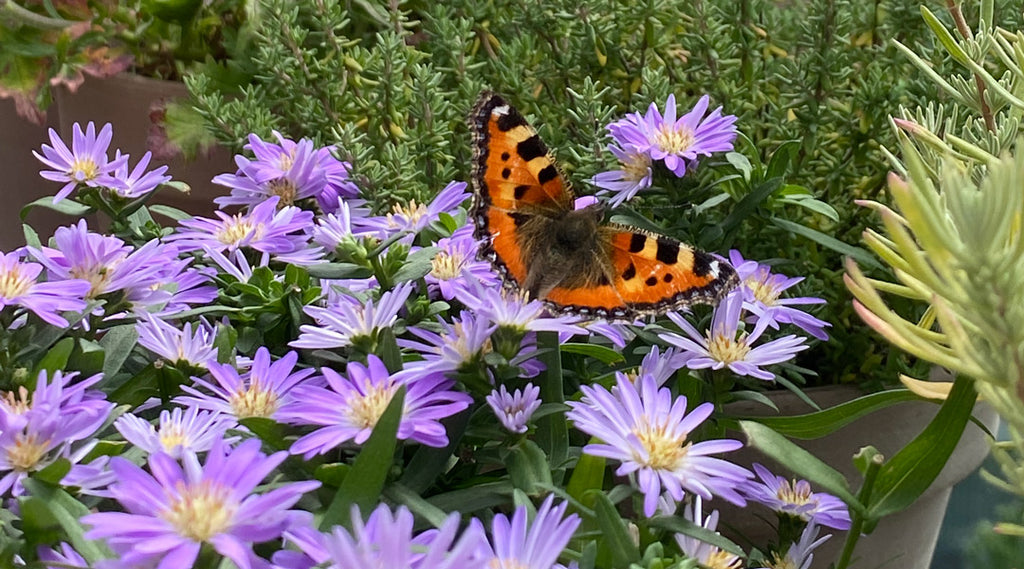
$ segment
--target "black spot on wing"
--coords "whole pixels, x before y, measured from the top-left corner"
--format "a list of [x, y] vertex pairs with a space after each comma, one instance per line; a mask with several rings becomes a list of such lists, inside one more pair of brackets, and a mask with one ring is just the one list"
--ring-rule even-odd
[[628, 267], [621, 275], [623, 280], [628, 281], [636, 277], [636, 269], [634, 264], [631, 261]]
[[509, 105], [507, 113], [498, 116], [497, 122], [497, 126], [500, 131], [505, 132], [522, 125], [526, 125], [527, 124], [524, 118], [517, 110], [510, 106]]
[[634, 233], [631, 238], [629, 248], [629, 252], [633, 253], [637, 253], [643, 250], [647, 240], [646, 236], [640, 233]]
[[656, 259], [663, 263], [670, 264], [674, 264], [678, 261], [679, 249], [680, 246], [678, 242], [664, 237], [657, 237], [657, 244]]
[[517, 200], [521, 200], [525, 196], [527, 191], [532, 187], [528, 185], [517, 185], [514, 189], [514, 198]]
[[501, 176], [504, 180], [509, 178], [511, 174], [511, 170], [508, 168], [504, 168], [501, 172]]
[[507, 214], [513, 221], [514, 224], [518, 227], [522, 225], [528, 221], [532, 216], [528, 214], [517, 212], [512, 212]]
[[543, 184], [556, 178], [558, 174], [556, 167], [552, 164], [550, 164], [538, 172], [538, 179], [541, 184]]
[[507, 152], [502, 152], [501, 156], [500, 156], [502, 161], [506, 161], [510, 158], [510, 154]]
[[663, 277], [663, 281], [666, 283], [670, 283], [673, 279], [673, 275], [670, 273], [666, 273]]
[[544, 156], [548, 153], [546, 147], [538, 135], [535, 134], [529, 138], [518, 143], [517, 148], [517, 152], [522, 159], [528, 162], [538, 157]]
[[658, 281], [657, 277], [653, 276], [650, 277], [649, 277], [645, 280], [645, 284], [648, 286], [652, 286], [656, 285]]
[[700, 251], [694, 251], [693, 270], [696, 275], [702, 277], [708, 275], [711, 271], [712, 262], [715, 260], [711, 255]]

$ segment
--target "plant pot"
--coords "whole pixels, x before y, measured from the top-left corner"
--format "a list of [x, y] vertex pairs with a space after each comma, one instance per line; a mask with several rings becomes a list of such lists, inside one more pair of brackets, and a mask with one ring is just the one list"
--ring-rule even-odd
[[[18, 115], [13, 101], [9, 99], [0, 99], [0, 173], [0, 195], [8, 206], [0, 209], [0, 251], [8, 252], [25, 244], [20, 213], [22, 206], [46, 195], [52, 195], [60, 188], [59, 184], [42, 179], [39, 175], [42, 165], [32, 154], [32, 150], [38, 150], [42, 144], [49, 142], [48, 127], [59, 128], [58, 110], [54, 105], [48, 110], [46, 125], [36, 125]], [[45, 208], [33, 208], [26, 220], [45, 239], [59, 226], [70, 222], [67, 216]]]
[[[854, 552], [852, 567], [866, 569], [879, 568], [928, 569], [953, 486], [978, 468], [989, 452], [988, 436], [976, 424], [968, 423], [960, 442], [936, 480], [916, 502], [904, 511], [882, 519], [872, 533], [861, 537]], [[923, 401], [908, 401], [891, 406], [866, 416], [821, 439], [794, 442], [843, 474], [855, 491], [862, 479], [851, 458], [864, 446], [872, 445], [887, 458], [892, 456], [921, 432], [940, 409], [937, 404]], [[743, 535], [754, 543], [766, 543], [776, 536], [769, 522], [774, 522], [774, 515], [766, 509], [752, 504], [747, 509], [721, 507], [723, 523], [734, 531], [722, 532], [744, 544]], [[863, 394], [853, 386], [828, 386], [806, 390], [806, 394], [823, 409], [854, 399]], [[815, 551], [813, 569], [823, 569], [837, 561], [845, 539], [845, 532], [835, 531], [832, 538]], [[804, 414], [815, 411], [788, 390], [767, 394], [783, 415]], [[746, 466], [759, 461], [779, 475], [789, 475], [786, 471], [754, 449], [745, 448], [730, 454], [729, 459]], [[775, 412], [761, 404], [743, 401], [726, 406], [727, 414], [741, 416], [774, 416]], [[998, 417], [990, 405], [978, 403], [973, 414], [994, 433], [998, 424]]]
[[[183, 83], [159, 80], [124, 73], [105, 79], [87, 79], [73, 94], [65, 88], [56, 89], [56, 100], [60, 110], [60, 132], [65, 141], [71, 141], [73, 124], [94, 121], [98, 127], [109, 122], [113, 128], [112, 152], [116, 148], [131, 155], [130, 168], [148, 151], [147, 141], [152, 123], [150, 113], [156, 103], [167, 100], [187, 97], [187, 90]], [[180, 156], [167, 160], [152, 159], [151, 166], [169, 165], [168, 173], [175, 180], [185, 181], [191, 188], [191, 192], [187, 194], [167, 189], [161, 189], [149, 204], [166, 204], [197, 215], [210, 216], [216, 207], [212, 200], [216, 197], [227, 193], [226, 189], [211, 183], [212, 178], [220, 173], [236, 171], [232, 155], [225, 149], [216, 147], [206, 155], [187, 160]]]

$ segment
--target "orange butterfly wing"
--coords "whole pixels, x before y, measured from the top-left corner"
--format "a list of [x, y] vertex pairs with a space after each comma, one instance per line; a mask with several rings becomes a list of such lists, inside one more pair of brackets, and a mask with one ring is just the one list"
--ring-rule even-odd
[[[524, 227], [537, 227], [537, 217], [547, 218], [549, 223], [540, 225], [553, 231], [548, 243], [556, 238], [559, 227], [573, 215], [574, 196], [544, 144], [518, 111], [498, 95], [484, 94], [473, 111], [472, 120], [477, 139], [473, 178], [475, 195], [471, 216], [476, 226], [476, 236], [484, 241], [480, 255], [489, 258], [511, 287], [522, 288], [530, 275], [531, 263], [539, 263], [539, 254], [525, 249]], [[542, 295], [543, 299], [558, 311], [598, 317], [628, 318], [646, 314], [655, 314], [697, 303], [713, 303], [737, 284], [738, 280], [734, 269], [725, 262], [673, 239], [621, 225], [595, 225], [598, 236], [595, 250], [580, 248], [580, 256], [588, 256], [596, 265], [586, 278], [575, 278], [571, 275]]]

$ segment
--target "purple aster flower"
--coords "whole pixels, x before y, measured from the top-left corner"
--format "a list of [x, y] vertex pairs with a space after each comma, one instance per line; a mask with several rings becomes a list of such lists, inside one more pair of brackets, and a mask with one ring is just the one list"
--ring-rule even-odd
[[[719, 569], [741, 569], [743, 565], [743, 558], [722, 550], [717, 547], [684, 534], [677, 533], [674, 537], [680, 549], [685, 556], [698, 562], [703, 566]], [[720, 513], [715, 509], [705, 519], [703, 516], [701, 496], [695, 496], [692, 503], [687, 505], [684, 510], [684, 518], [703, 528], [716, 533]]]
[[[592, 338], [595, 335], [602, 336], [610, 341], [612, 345], [619, 349], [624, 348], [627, 343], [635, 337], [635, 333], [625, 324], [616, 322], [610, 322], [603, 320], [578, 321], [578, 325], [585, 329]], [[563, 331], [559, 336], [559, 343], [567, 342], [574, 335]]]
[[268, 348], [262, 347], [257, 350], [248, 373], [240, 374], [236, 366], [209, 361], [207, 367], [216, 384], [194, 377], [195, 384], [213, 393], [208, 395], [193, 387], [183, 385], [181, 389], [192, 396], [180, 396], [173, 399], [176, 403], [227, 414], [239, 420], [250, 417], [259, 417], [280, 420], [279, 415], [290, 391], [314, 373], [313, 369], [293, 370], [298, 358], [297, 352], [291, 351], [271, 364]]
[[465, 285], [467, 277], [472, 278], [487, 287], [496, 286], [499, 281], [489, 262], [476, 260], [480, 242], [473, 238], [473, 226], [464, 226], [453, 233], [450, 237], [441, 239], [435, 244], [440, 250], [431, 261], [432, 269], [424, 278], [432, 291], [437, 291], [444, 300], [451, 300], [457, 296], [466, 296]]
[[136, 324], [139, 344], [170, 362], [181, 362], [194, 367], [205, 368], [207, 363], [217, 359], [217, 350], [214, 344], [216, 333], [215, 327], [204, 319], [197, 322], [187, 322], [180, 328], [147, 313], [143, 313], [142, 318]]
[[149, 310], [159, 316], [173, 316], [180, 312], [199, 306], [204, 306], [213, 302], [218, 297], [218, 288], [212, 284], [212, 277], [217, 272], [209, 267], [187, 267], [183, 265], [168, 265], [163, 277], [165, 283], [162, 288], [168, 292], [169, 296], [162, 308], [144, 305], [140, 302], [134, 303], [134, 309], [139, 312]]
[[674, 400], [669, 389], [658, 387], [651, 375], [644, 375], [636, 385], [621, 378], [610, 392], [601, 385], [581, 386], [582, 401], [567, 403], [572, 408], [566, 415], [582, 431], [603, 441], [597, 444], [589, 444], [583, 449], [585, 453], [618, 460], [622, 463], [616, 475], [636, 474], [636, 484], [644, 495], [644, 513], [647, 517], [654, 515], [663, 490], [672, 500], [681, 501], [687, 491], [707, 499], [715, 495], [739, 505], [745, 505], [745, 500], [734, 488], [752, 475], [746, 469], [710, 455], [739, 449], [743, 444], [735, 440], [717, 440], [693, 442], [688, 435], [712, 414], [715, 405], [705, 402], [687, 413], [687, 399], [683, 395]]
[[107, 152], [112, 136], [112, 128], [109, 123], [105, 124], [97, 135], [94, 123], [89, 122], [84, 133], [79, 123], [73, 124], [73, 136], [71, 149], [60, 139], [56, 131], [51, 128], [49, 134], [51, 145], [42, 145], [42, 155], [33, 150], [33, 155], [45, 165], [53, 169], [41, 171], [40, 176], [48, 180], [66, 183], [54, 198], [53, 203], [57, 203], [67, 197], [77, 185], [83, 183], [89, 186], [96, 187], [110, 181], [105, 175], [111, 174], [127, 162], [128, 156], [120, 156], [113, 161], [108, 162]]
[[520, 434], [527, 432], [527, 425], [534, 412], [539, 408], [542, 402], [539, 397], [541, 389], [529, 382], [522, 390], [516, 389], [513, 393], [509, 393], [505, 386], [501, 385], [499, 390], [494, 390], [486, 397], [486, 401], [507, 431]]
[[301, 200], [320, 196], [327, 184], [326, 171], [320, 166], [320, 158], [310, 139], [302, 139], [297, 142], [284, 138], [280, 133], [273, 131], [280, 144], [264, 141], [254, 134], [249, 134], [249, 143], [245, 148], [253, 152], [255, 159], [251, 160], [239, 155], [234, 158], [239, 170], [236, 174], [222, 174], [215, 177], [212, 182], [232, 189], [230, 195], [217, 198], [213, 201], [221, 207], [232, 205], [256, 206], [271, 197], [279, 197], [278, 207], [290, 206]]
[[580, 318], [569, 315], [550, 316], [543, 302], [538, 300], [527, 300], [525, 294], [512, 293], [500, 287], [486, 287], [481, 283], [473, 279], [466, 279], [465, 293], [460, 291], [458, 299], [479, 317], [484, 318], [503, 328], [521, 331], [551, 331], [570, 334], [586, 334], [586, 330], [578, 325]]
[[424, 342], [401, 338], [397, 340], [401, 347], [418, 351], [423, 355], [425, 362], [421, 365], [423, 369], [448, 373], [458, 371], [468, 364], [480, 361], [484, 355], [492, 350], [490, 338], [497, 327], [485, 319], [476, 318], [471, 311], [462, 311], [457, 319], [450, 324], [441, 319], [439, 323], [442, 328], [441, 334], [417, 327], [411, 327], [407, 330]]
[[438, 220], [441, 213], [450, 213], [471, 196], [465, 191], [467, 184], [463, 182], [451, 182], [442, 190], [438, 194], [429, 205], [419, 204], [414, 200], [405, 206], [397, 204], [393, 206], [393, 211], [384, 216], [360, 219], [357, 224], [366, 230], [375, 231], [380, 239], [385, 239], [397, 233], [408, 233], [410, 239], [425, 228], [431, 223]]
[[169, 267], [179, 267], [188, 262], [177, 259], [177, 247], [162, 244], [159, 240], [153, 240], [136, 249], [119, 238], [90, 232], [85, 220], [80, 220], [75, 226], [57, 228], [53, 238], [56, 248], [28, 248], [29, 253], [46, 267], [50, 280], [65, 279], [83, 279], [92, 285], [85, 298], [97, 298], [109, 293], [123, 291], [127, 298], [144, 306], [165, 302], [170, 297], [170, 293], [159, 288], [167, 282], [167, 271]]
[[[414, 535], [414, 517], [408, 509], [402, 506], [393, 514], [387, 505], [381, 504], [372, 512], [364, 524], [357, 508], [353, 508], [352, 519], [353, 527], [351, 532], [342, 527], [335, 527], [332, 533], [323, 537], [319, 544], [315, 544], [310, 558], [331, 562], [330, 567], [406, 569], [474, 569], [485, 566], [479, 561], [479, 547], [484, 538], [479, 529], [468, 530], [459, 535], [459, 516], [456, 512], [447, 517], [441, 527]], [[327, 557], [321, 560], [320, 548]], [[308, 537], [302, 543], [310, 543]]]
[[227, 430], [237, 427], [237, 422], [234, 417], [221, 413], [201, 410], [197, 407], [190, 407], [184, 411], [180, 408], [162, 411], [159, 417], [159, 427], [155, 428], [150, 422], [130, 413], [122, 415], [114, 422], [114, 426], [128, 442], [150, 454], [163, 452], [179, 460], [185, 452], [201, 453], [209, 450], [217, 442], [223, 440], [227, 443], [237, 442], [237, 437], [225, 438]]
[[362, 208], [354, 208], [347, 202], [339, 200], [334, 211], [318, 217], [312, 231], [312, 241], [330, 252], [334, 252], [344, 244], [355, 243], [357, 239], [369, 235], [369, 233], [355, 229], [353, 225], [353, 215], [357, 219], [366, 213]]
[[164, 174], [169, 168], [165, 165], [147, 172], [152, 155], [148, 150], [130, 173], [127, 160], [128, 156], [124, 156], [125, 160], [121, 161], [122, 155], [118, 149], [114, 162], [120, 165], [108, 175], [102, 177], [101, 181], [119, 195], [125, 198], [136, 198], [148, 194], [158, 187], [171, 181], [171, 177]]
[[[109, 469], [110, 456], [102, 455], [85, 464], [73, 463], [71, 469], [61, 480], [61, 486], [77, 488], [77, 493], [106, 498], [112, 497], [108, 489], [109, 485], [117, 480], [116, 474]], [[86, 445], [87, 450], [92, 450], [92, 445]]]
[[219, 220], [199, 217], [181, 221], [178, 234], [168, 237], [181, 245], [184, 251], [207, 249], [219, 251], [233, 251], [243, 247], [248, 247], [263, 253], [265, 257], [272, 254], [276, 257], [303, 252], [309, 248], [309, 237], [306, 231], [313, 221], [313, 213], [289, 205], [277, 210], [279, 199], [275, 195], [253, 207], [249, 213], [241, 213], [231, 216], [218, 210], [214, 212]]
[[849, 530], [851, 523], [848, 508], [840, 499], [830, 494], [812, 492], [809, 482], [802, 480], [787, 481], [784, 477], [775, 475], [762, 465], [755, 463], [753, 468], [760, 481], [754, 480], [747, 481], [740, 490], [748, 499], [765, 505], [777, 512], [796, 517], [815, 524], [841, 530]]
[[[476, 566], [498, 569], [550, 569], [564, 567], [556, 562], [572, 538], [581, 521], [577, 514], [565, 515], [569, 503], [563, 502], [557, 506], [553, 505], [553, 495], [548, 495], [532, 520], [528, 522], [528, 514], [525, 506], [517, 506], [511, 518], [499, 513], [492, 519], [491, 540], [483, 542], [480, 549], [484, 559]], [[479, 527], [480, 522], [474, 519], [469, 528]]]
[[763, 569], [810, 569], [814, 559], [813, 550], [820, 546], [832, 536], [828, 534], [818, 538], [820, 528], [814, 523], [809, 523], [804, 529], [799, 540], [791, 545], [783, 556], [777, 552], [773, 553], [769, 566]]
[[165, 567], [190, 567], [195, 561], [203, 544], [207, 544], [242, 568], [267, 566], [266, 562], [255, 555], [251, 545], [278, 538], [292, 525], [312, 517], [308, 512], [288, 509], [306, 493], [320, 486], [320, 482], [310, 481], [288, 483], [262, 494], [255, 494], [254, 490], [288, 455], [283, 451], [268, 456], [260, 452], [260, 440], [249, 439], [234, 449], [223, 443], [214, 444], [202, 466], [194, 452], [184, 452], [181, 465], [168, 455], [159, 452], [149, 457], [150, 474], [128, 460], [118, 457], [111, 459], [111, 469], [118, 475], [118, 481], [110, 486], [113, 496], [128, 511], [94, 513], [82, 517], [82, 522], [93, 527], [86, 534], [86, 539], [104, 539], [125, 566], [137, 566], [158, 562]]
[[352, 361], [346, 367], [346, 378], [327, 367], [321, 369], [326, 386], [309, 385], [296, 387], [291, 400], [280, 412], [281, 420], [292, 424], [321, 426], [317, 430], [297, 440], [290, 449], [291, 454], [302, 454], [308, 459], [317, 454], [322, 454], [348, 441], [360, 445], [366, 441], [396, 392], [403, 384], [406, 388], [401, 421], [396, 435], [399, 440], [411, 439], [428, 446], [443, 447], [448, 444], [447, 433], [440, 420], [466, 409], [472, 401], [471, 396], [451, 390], [455, 383], [442, 373], [410, 368], [391, 375], [379, 358], [370, 354], [366, 366]]
[[681, 316], [675, 313], [668, 313], [669, 318], [684, 330], [689, 338], [673, 333], [664, 333], [659, 336], [665, 341], [683, 349], [683, 353], [691, 356], [686, 365], [691, 369], [721, 369], [727, 367], [736, 374], [750, 376], [769, 381], [774, 379], [775, 374], [759, 367], [786, 361], [793, 358], [796, 353], [809, 347], [805, 342], [807, 338], [789, 335], [755, 347], [754, 343], [758, 340], [767, 327], [767, 321], [758, 321], [751, 333], [738, 333], [743, 303], [742, 293], [732, 292], [715, 309], [711, 327], [705, 337]]
[[381, 328], [389, 327], [397, 320], [399, 312], [415, 286], [411, 281], [397, 286], [394, 290], [383, 293], [377, 303], [369, 300], [364, 304], [356, 298], [342, 295], [338, 302], [325, 307], [308, 306], [303, 310], [317, 321], [317, 326], [301, 325], [299, 338], [288, 345], [299, 348], [334, 348], [348, 346], [364, 338], [373, 339]]
[[803, 277], [791, 278], [781, 274], [772, 274], [770, 266], [760, 264], [755, 261], [745, 260], [737, 250], [730, 250], [730, 260], [741, 281], [741, 289], [750, 311], [760, 319], [766, 320], [772, 328], [779, 329], [779, 323], [788, 323], [793, 324], [820, 340], [828, 340], [828, 335], [823, 329], [832, 325], [792, 306], [796, 305], [823, 304], [826, 300], [812, 297], [782, 298], [784, 291], [803, 281]]
[[601, 194], [610, 192], [612, 196], [608, 203], [612, 207], [617, 207], [627, 200], [631, 199], [639, 192], [652, 186], [652, 160], [648, 153], [637, 151], [632, 146], [626, 145], [629, 150], [625, 150], [613, 144], [608, 146], [608, 150], [615, 156], [619, 163], [619, 169], [600, 173], [594, 176], [589, 182], [602, 189]]
[[665, 384], [669, 379], [675, 375], [676, 371], [685, 367], [691, 356], [685, 353], [680, 353], [673, 348], [667, 348], [662, 353], [658, 346], [654, 345], [643, 359], [637, 370], [637, 376], [648, 374], [652, 376], [659, 387]]
[[677, 109], [674, 95], [668, 95], [664, 117], [655, 104], [651, 104], [646, 114], [633, 113], [607, 127], [613, 138], [622, 148], [631, 148], [638, 152], [648, 154], [653, 161], [664, 161], [665, 166], [678, 177], [682, 177], [700, 156], [709, 156], [713, 153], [731, 151], [737, 134], [735, 126], [736, 117], [732, 115], [721, 115], [721, 106], [705, 117], [709, 102], [709, 96], [702, 96], [692, 110], [677, 119]]
[[79, 312], [86, 308], [87, 304], [83, 299], [92, 287], [88, 281], [77, 279], [41, 283], [36, 280], [44, 267], [40, 264], [23, 261], [15, 251], [0, 256], [0, 308], [11, 306], [20, 306], [31, 311], [49, 324], [59, 327], [67, 327], [70, 323], [58, 312], [69, 311]]
[[55, 549], [39, 546], [37, 550], [39, 560], [46, 569], [89, 569], [90, 564], [66, 542], [61, 542], [59, 551]]

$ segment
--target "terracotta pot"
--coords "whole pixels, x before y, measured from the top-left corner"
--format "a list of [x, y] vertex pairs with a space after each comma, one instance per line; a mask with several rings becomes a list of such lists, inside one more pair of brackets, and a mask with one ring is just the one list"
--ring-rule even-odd
[[[0, 99], [0, 189], [0, 194], [6, 206], [0, 209], [0, 251], [7, 252], [25, 244], [20, 216], [22, 206], [46, 195], [53, 195], [60, 188], [59, 184], [42, 179], [39, 175], [42, 165], [32, 154], [32, 150], [38, 150], [43, 143], [48, 143], [47, 128], [60, 126], [56, 105], [50, 107], [45, 125], [35, 125], [16, 114], [14, 102], [9, 99]], [[43, 208], [36, 208], [28, 214], [26, 221], [35, 228], [43, 239], [50, 235], [56, 227], [69, 222], [68, 216]]]
[[[871, 534], [861, 537], [854, 554], [853, 568], [872, 569], [880, 567], [907, 569], [928, 569], [953, 486], [978, 468], [989, 452], [988, 436], [972, 422], [968, 424], [958, 446], [938, 477], [924, 494], [908, 509], [883, 519]], [[851, 458], [864, 446], [872, 445], [886, 457], [892, 456], [922, 431], [939, 410], [938, 404], [921, 401], [910, 401], [894, 405], [866, 416], [821, 439], [794, 442], [842, 473], [856, 492], [862, 479]], [[776, 534], [769, 521], [774, 522], [774, 514], [755, 505], [746, 510], [722, 506], [722, 522], [736, 531], [722, 531], [742, 544], [744, 535], [756, 544], [769, 542]], [[863, 394], [851, 385], [807, 389], [806, 394], [823, 409], [846, 402]], [[837, 560], [845, 540], [845, 532], [834, 532], [833, 537], [816, 551], [812, 569], [824, 569]], [[804, 414], [815, 411], [789, 391], [780, 391], [768, 394], [782, 415]], [[729, 455], [730, 460], [746, 465], [759, 461], [779, 475], [790, 474], [755, 450], [745, 448]], [[739, 402], [726, 407], [726, 412], [731, 415], [775, 416], [774, 411], [758, 403]], [[989, 405], [978, 403], [973, 414], [994, 433], [999, 418]], [[759, 515], [750, 515], [756, 508]]]
[[[131, 155], [131, 167], [147, 151], [147, 140], [151, 124], [150, 113], [154, 103], [166, 100], [187, 97], [187, 90], [183, 83], [152, 79], [130, 74], [121, 74], [107, 79], [88, 78], [74, 94], [64, 89], [56, 90], [56, 98], [60, 111], [60, 132], [66, 141], [71, 141], [72, 125], [77, 122], [83, 124], [93, 120], [99, 126], [108, 122], [113, 125], [111, 155], [116, 147]], [[166, 163], [169, 167], [168, 174], [176, 180], [184, 181], [192, 187], [189, 195], [163, 188], [150, 202], [170, 205], [197, 215], [210, 215], [216, 208], [212, 201], [215, 197], [228, 193], [226, 188], [212, 184], [211, 179], [218, 174], [237, 170], [232, 157], [225, 149], [217, 147], [208, 155], [188, 161], [181, 157], [165, 160], [154, 159], [150, 165], [154, 167]]]

